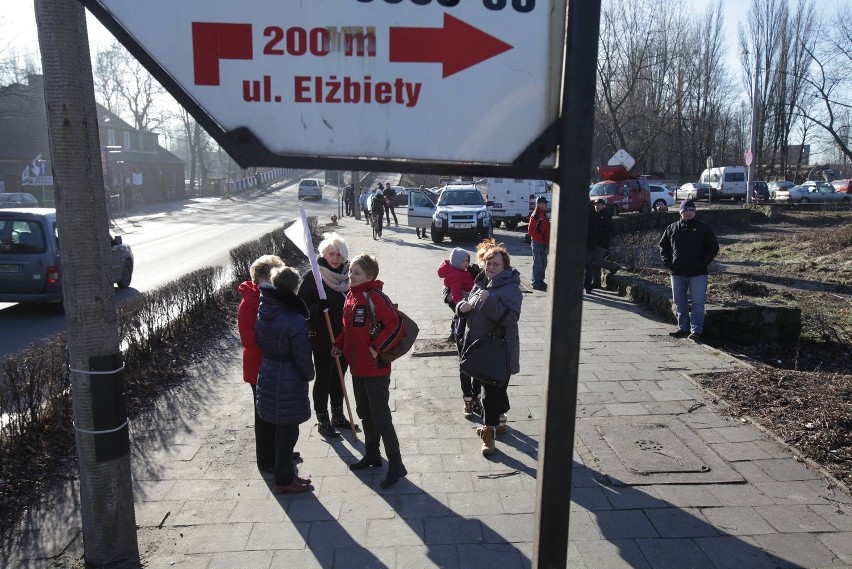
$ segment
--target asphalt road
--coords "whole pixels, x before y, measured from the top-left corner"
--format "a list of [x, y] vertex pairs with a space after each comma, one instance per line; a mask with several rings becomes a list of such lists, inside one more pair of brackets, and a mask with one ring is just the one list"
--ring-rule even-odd
[[[298, 204], [304, 205], [307, 215], [329, 216], [337, 212], [337, 187], [326, 186], [322, 200], [299, 201], [296, 196], [297, 181], [277, 188], [270, 193], [250, 199], [239, 197], [230, 199], [210, 198], [163, 204], [164, 211], [117, 219], [111, 230], [131, 246], [136, 261], [131, 287], [123, 290], [116, 289], [117, 303], [163, 285], [199, 268], [227, 264], [229, 249], [259, 237], [298, 215]], [[50, 307], [15, 304], [0, 304], [0, 356], [17, 351], [45, 336], [64, 330], [65, 318], [52, 313]]]

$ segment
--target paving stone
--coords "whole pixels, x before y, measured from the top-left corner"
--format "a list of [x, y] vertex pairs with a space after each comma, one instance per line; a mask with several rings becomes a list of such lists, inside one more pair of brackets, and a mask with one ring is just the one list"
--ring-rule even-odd
[[645, 513], [661, 537], [668, 538], [702, 537], [718, 535], [718, 531], [704, 518], [699, 509], [687, 508], [678, 509], [670, 508], [656, 508], [654, 509], [644, 509]]
[[590, 568], [622, 569], [651, 569], [643, 553], [633, 539], [606, 539], [599, 541], [584, 541], [575, 543], [585, 567]]
[[339, 513], [339, 519], [389, 519], [395, 517], [397, 513], [394, 508], [395, 499], [401, 496], [394, 495], [394, 499], [389, 501], [387, 498], [376, 495], [343, 495]]
[[839, 533], [826, 533], [817, 535], [818, 539], [842, 561], [845, 563], [852, 565], [852, 532], [843, 532]]
[[645, 407], [638, 403], [614, 403], [610, 404], [606, 404], [605, 408], [609, 411], [612, 416], [627, 416], [646, 415], [650, 413]]
[[185, 502], [182, 508], [174, 517], [172, 521], [172, 525], [181, 526], [221, 523], [228, 520], [231, 513], [236, 508], [237, 502], [229, 500], [213, 501], [204, 501], [190, 500]]
[[762, 551], [750, 537], [720, 536], [718, 537], [709, 537], [695, 538], [694, 540], [704, 553], [713, 563], [717, 569], [778, 569], [779, 565], [774, 558]]
[[618, 511], [599, 511], [594, 513], [602, 535], [609, 540], [616, 540], [649, 537], [660, 537], [654, 526], [646, 516], [644, 510], [620, 510]]
[[721, 456], [724, 459], [730, 462], [748, 461], [771, 458], [769, 454], [765, 452], [754, 442], [744, 442], [742, 443], [731, 443], [715, 444], [709, 445], [711, 449]]
[[745, 484], [723, 484], [710, 486], [709, 491], [718, 499], [722, 506], [751, 506], [770, 505], [774, 504], [774, 500], [761, 492], [753, 486]]
[[459, 559], [457, 547], [453, 545], [423, 545], [419, 546], [402, 546], [396, 547], [396, 569], [421, 569], [425, 567], [438, 567], [446, 569], [462, 569], [459, 564]]
[[465, 544], [458, 546], [459, 566], [465, 569], [494, 569], [498, 567], [502, 569], [514, 569], [524, 567], [528, 559], [518, 548], [510, 544], [483, 544], [479, 545]]
[[637, 539], [636, 543], [653, 569], [669, 569], [673, 567], [687, 567], [695, 569], [716, 569], [712, 562], [692, 539]]
[[425, 527], [425, 538], [423, 542], [427, 544], [477, 544], [483, 542], [483, 529], [480, 519], [454, 515], [449, 517], [439, 518], [427, 518], [423, 520]]
[[243, 551], [246, 547], [253, 524], [223, 524], [190, 526], [173, 529], [180, 534], [179, 546], [184, 553], [207, 553], [233, 551]]
[[725, 441], [734, 443], [749, 442], [763, 439], [762, 433], [752, 426], [744, 425], [738, 426], [722, 427], [713, 429], [713, 431], [722, 436]]
[[608, 493], [618, 491], [610, 487], [595, 486], [591, 487], [571, 488], [571, 510], [586, 510], [590, 511], [607, 510], [613, 509], [613, 505], [607, 498]]
[[274, 553], [271, 565], [271, 569], [282, 568], [315, 569], [325, 569], [334, 566], [334, 551], [330, 550], [277, 550]]
[[811, 471], [804, 465], [793, 460], [786, 459], [779, 459], [755, 460], [755, 464], [767, 473], [773, 479], [779, 481], [812, 480], [818, 478], [816, 474]]
[[396, 496], [393, 502], [395, 511], [397, 515], [403, 518], [426, 518], [437, 517], [442, 518], [454, 514], [447, 505], [448, 499], [448, 494], [440, 493], [435, 495], [426, 493], [410, 494]]
[[383, 569], [396, 567], [396, 552], [395, 548], [389, 547], [372, 547], [370, 548], [361, 547], [357, 548], [345, 548], [335, 550], [332, 565], [335, 569]]
[[720, 506], [721, 502], [713, 495], [707, 487], [692, 485], [660, 485], [653, 487], [661, 499], [676, 507], [713, 507]]
[[339, 495], [325, 495], [321, 496], [315, 496], [313, 500], [297, 500], [292, 502], [287, 509], [287, 518], [292, 522], [332, 521], [339, 518], [343, 497]]
[[479, 518], [481, 525], [485, 543], [533, 543], [535, 530], [535, 520], [533, 514], [516, 514], [512, 515], [501, 514], [497, 515], [486, 515]]
[[775, 504], [779, 505], [794, 504], [828, 504], [829, 500], [804, 481], [797, 481], [781, 482], [771, 481], [769, 482], [755, 482], [754, 486], [766, 495], [772, 498]]
[[831, 567], [842, 566], [843, 562], [832, 553], [816, 536], [805, 533], [786, 534], [782, 533], [753, 536], [759, 547], [774, 558], [778, 567], [784, 568], [817, 567]]
[[631, 509], [654, 508], [664, 507], [668, 505], [661, 500], [657, 492], [654, 488], [645, 486], [641, 487], [634, 487], [627, 486], [623, 487], [606, 487], [604, 492], [613, 509]]
[[776, 531], [753, 507], [721, 507], [719, 508], [702, 508], [701, 512], [710, 524], [724, 532], [738, 536], [772, 533]]
[[347, 549], [360, 547], [365, 541], [368, 524], [368, 520], [351, 519], [353, 520], [322, 521], [309, 523], [308, 547], [313, 550], [320, 549]]
[[825, 532], [836, 531], [833, 526], [806, 506], [790, 505], [783, 506], [759, 506], [754, 509], [779, 531], [783, 533], [806, 532]]
[[503, 505], [498, 492], [469, 492], [467, 493], [447, 493], [447, 504], [450, 511], [460, 516], [467, 517], [480, 517], [484, 515], [504, 514]]
[[274, 555], [274, 551], [243, 551], [239, 552], [235, 552], [215, 553], [209, 556], [207, 569], [232, 569], [235, 567], [241, 567], [255, 569], [263, 569], [271, 567], [272, 562]]
[[148, 526], [155, 527], [162, 523], [169, 526], [173, 525], [174, 517], [181, 509], [184, 503], [181, 501], [148, 501], [146, 502], [137, 502], [134, 506], [136, 523], [137, 527], [144, 527]]
[[499, 491], [499, 498], [503, 513], [508, 514], [531, 513], [535, 511], [536, 503], [536, 495], [525, 492]]

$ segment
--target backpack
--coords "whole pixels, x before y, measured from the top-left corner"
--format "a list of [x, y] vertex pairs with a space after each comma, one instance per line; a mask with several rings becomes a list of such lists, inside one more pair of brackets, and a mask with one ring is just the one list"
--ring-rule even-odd
[[[393, 308], [404, 325], [404, 331], [403, 335], [392, 348], [385, 352], [379, 353], [379, 358], [384, 362], [389, 364], [411, 350], [419, 332], [419, 328], [415, 322], [407, 315], [397, 308], [396, 304], [392, 304]], [[375, 319], [374, 307], [369, 290], [366, 295], [367, 297], [367, 307], [372, 324], [370, 328], [370, 336], [374, 338], [383, 328], [382, 324]]]

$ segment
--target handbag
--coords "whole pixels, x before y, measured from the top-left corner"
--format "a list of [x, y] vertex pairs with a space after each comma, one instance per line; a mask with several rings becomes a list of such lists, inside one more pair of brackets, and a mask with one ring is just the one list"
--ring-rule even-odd
[[502, 387], [508, 383], [510, 375], [510, 351], [504, 328], [501, 324], [508, 313], [507, 309], [492, 330], [485, 336], [474, 340], [465, 346], [460, 359], [460, 371], [482, 383], [496, 387]]
[[[394, 346], [385, 352], [381, 352], [378, 356], [384, 363], [391, 363], [406, 353], [411, 350], [419, 332], [419, 327], [410, 317], [394, 305], [394, 309], [402, 322], [404, 327], [404, 333]], [[371, 338], [375, 338], [385, 326], [375, 318], [374, 307], [369, 291], [367, 294], [367, 306], [371, 321], [369, 332]]]

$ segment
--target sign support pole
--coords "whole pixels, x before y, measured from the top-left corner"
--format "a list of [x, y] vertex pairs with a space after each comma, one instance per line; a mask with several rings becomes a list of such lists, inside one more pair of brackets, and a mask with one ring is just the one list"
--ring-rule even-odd
[[566, 568], [576, 406], [578, 383], [586, 236], [588, 220], [588, 189], [593, 134], [597, 55], [601, 0], [568, 0], [567, 38], [562, 111], [560, 119], [562, 136], [559, 152], [558, 192], [554, 192], [553, 217], [549, 257], [554, 261], [550, 289], [561, 293], [548, 295], [550, 320], [545, 331], [551, 342], [546, 354], [548, 365], [548, 379], [543, 396], [545, 413], [539, 448], [534, 546], [532, 568]]

